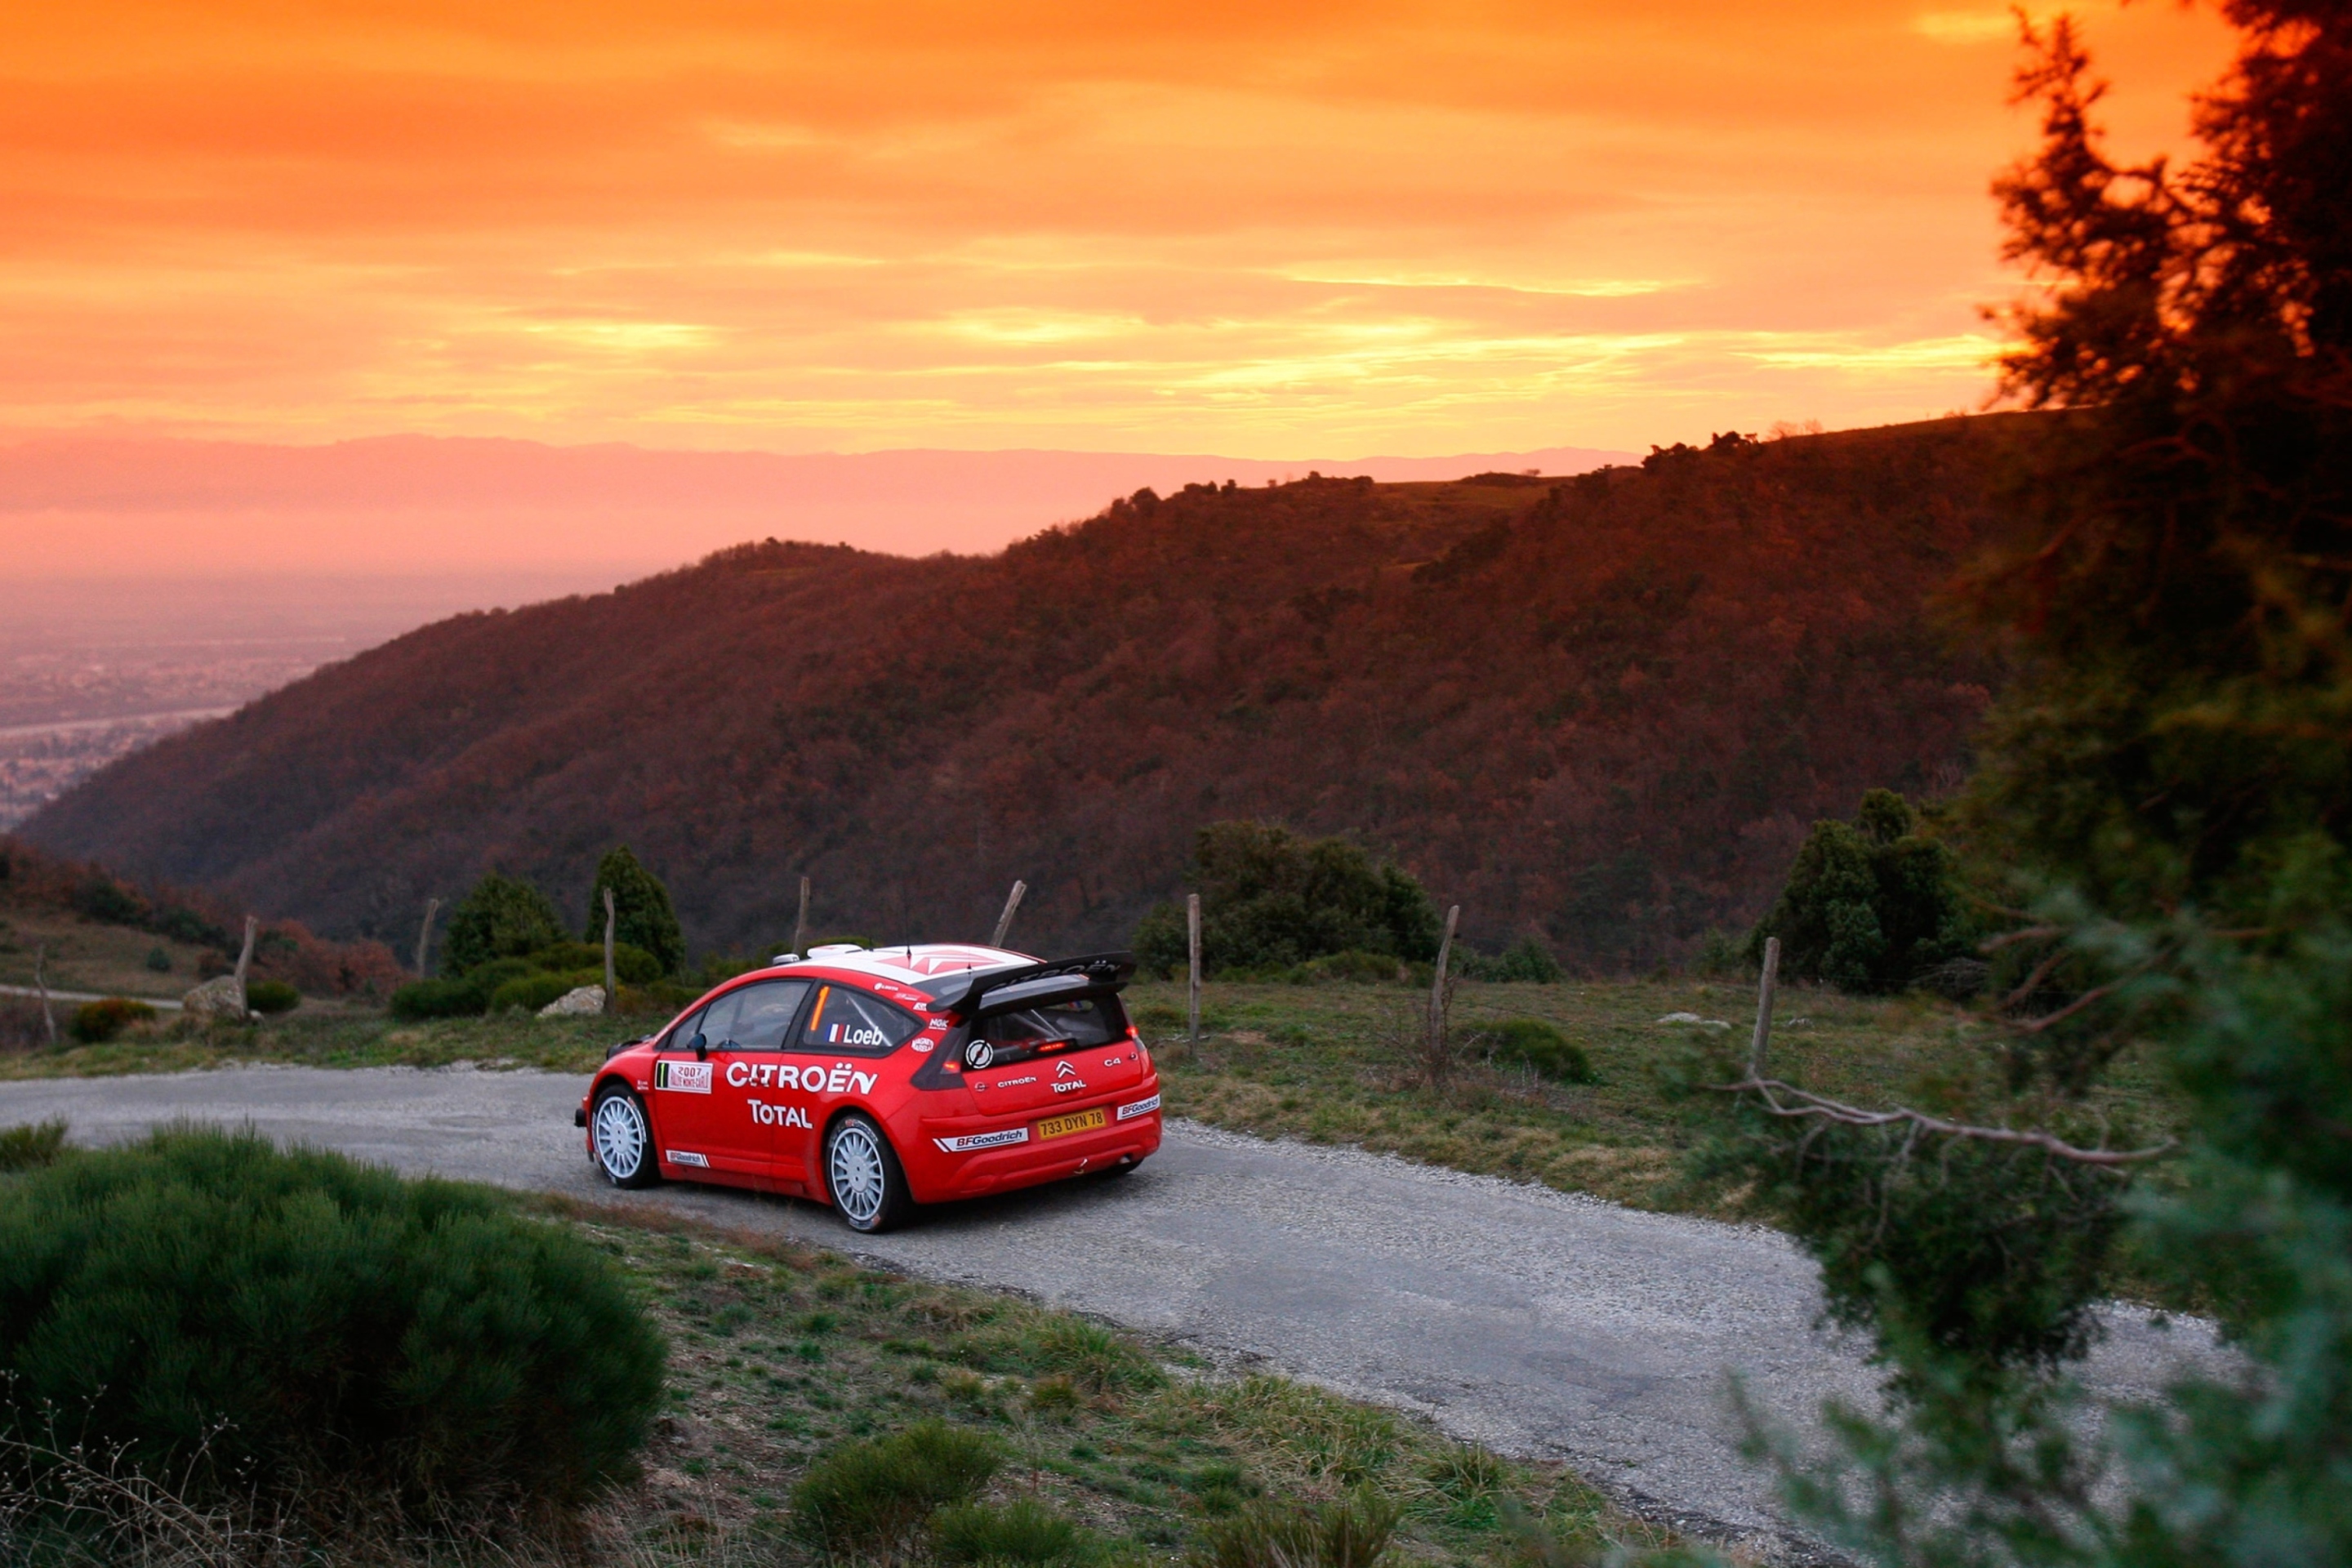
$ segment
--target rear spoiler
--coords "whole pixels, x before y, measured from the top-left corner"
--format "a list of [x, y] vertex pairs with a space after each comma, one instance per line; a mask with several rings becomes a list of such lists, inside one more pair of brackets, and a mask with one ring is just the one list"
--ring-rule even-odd
[[1117, 992], [1130, 981], [1138, 964], [1132, 952], [1115, 952], [1071, 958], [1007, 970], [994, 970], [975, 977], [962, 994], [939, 1000], [933, 1010], [949, 1012], [964, 1020], [986, 1012], [1005, 1011], [1084, 992]]

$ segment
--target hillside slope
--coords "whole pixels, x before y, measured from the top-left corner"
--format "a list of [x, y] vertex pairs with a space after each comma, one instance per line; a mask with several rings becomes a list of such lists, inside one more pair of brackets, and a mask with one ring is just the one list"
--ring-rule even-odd
[[1848, 810], [1871, 784], [1929, 790], [1955, 780], [1991, 672], [1930, 630], [1922, 604], [1988, 530], [1987, 482], [2011, 423], [1984, 418], [1673, 453], [1552, 486], [1511, 479], [1401, 486], [1329, 479], [1139, 498], [985, 559], [908, 559], [772, 541], [607, 594], [435, 624], [126, 760], [52, 805], [23, 830], [32, 840], [143, 877], [211, 884], [329, 931], [408, 940], [425, 897], [453, 894], [492, 864], [537, 878], [571, 908], [604, 846], [625, 840], [667, 879], [696, 944], [759, 947], [789, 931], [796, 876], [814, 876], [824, 926], [892, 941], [982, 932], [1014, 876], [1032, 882], [1021, 937], [1047, 948], [1123, 939], [1144, 906], [1176, 890], [1192, 830], [1222, 816], [1276, 816], [1311, 833], [1346, 831], [1400, 858], [1489, 946], [1535, 930], [1586, 967], [1647, 963], [1761, 908], [1811, 819]]

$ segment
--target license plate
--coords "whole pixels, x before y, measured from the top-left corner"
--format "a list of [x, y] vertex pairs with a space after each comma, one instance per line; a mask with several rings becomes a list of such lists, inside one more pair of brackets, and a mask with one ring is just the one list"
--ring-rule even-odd
[[1037, 1135], [1040, 1140], [1048, 1140], [1068, 1134], [1102, 1128], [1107, 1124], [1107, 1114], [1103, 1109], [1096, 1109], [1044, 1121], [1037, 1124]]

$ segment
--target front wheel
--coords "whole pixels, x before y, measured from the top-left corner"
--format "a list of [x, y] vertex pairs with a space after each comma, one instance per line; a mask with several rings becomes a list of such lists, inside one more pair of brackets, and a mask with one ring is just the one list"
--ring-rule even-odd
[[642, 1102], [630, 1090], [614, 1084], [598, 1097], [590, 1118], [592, 1145], [597, 1168], [613, 1185], [627, 1190], [653, 1186], [659, 1179], [651, 1129]]
[[826, 1184], [834, 1205], [853, 1230], [873, 1235], [901, 1224], [912, 1205], [902, 1168], [880, 1127], [865, 1113], [853, 1111], [840, 1118], [828, 1135], [825, 1147]]

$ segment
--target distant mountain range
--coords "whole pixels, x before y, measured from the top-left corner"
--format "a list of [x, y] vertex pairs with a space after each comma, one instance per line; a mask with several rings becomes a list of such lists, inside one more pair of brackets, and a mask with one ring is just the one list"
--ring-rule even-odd
[[1090, 516], [1113, 496], [1230, 479], [1254, 486], [1317, 472], [1395, 480], [1449, 479], [1495, 468], [1568, 475], [1631, 458], [1629, 454], [1570, 447], [1422, 458], [1272, 461], [1201, 455], [1026, 451], [900, 450], [852, 455], [655, 450], [623, 445], [559, 447], [528, 441], [398, 436], [312, 447], [54, 436], [0, 446], [0, 518], [16, 539], [0, 576], [237, 575], [362, 572], [590, 578], [642, 574], [746, 538], [800, 539], [909, 554], [991, 552], [1051, 523]]
[[1708, 926], [1743, 927], [1771, 896], [1808, 825], [1881, 784], [1930, 794], [1954, 784], [1996, 670], [1990, 658], [1939, 636], [1924, 604], [1992, 528], [1991, 486], [2018, 416], [1677, 450], [1560, 483], [1497, 474], [1442, 484], [1323, 479], [1141, 494], [992, 556], [911, 559], [812, 544], [749, 544], [614, 591], [430, 625], [118, 763], [42, 811], [23, 830], [31, 840], [134, 874], [207, 886], [330, 933], [410, 941], [427, 896], [453, 897], [488, 867], [531, 875], [572, 910], [603, 848], [625, 840], [667, 879], [695, 944], [758, 951], [789, 933], [797, 876], [811, 874], [825, 929], [887, 941], [982, 934], [1014, 877], [1032, 884], [1017, 940], [1049, 950], [1123, 941], [1150, 901], [1178, 893], [1192, 830], [1220, 817], [1276, 817], [1311, 833], [1346, 832], [1404, 862], [1490, 948], [1534, 931], [1584, 968], [1642, 966], [1687, 949]]

